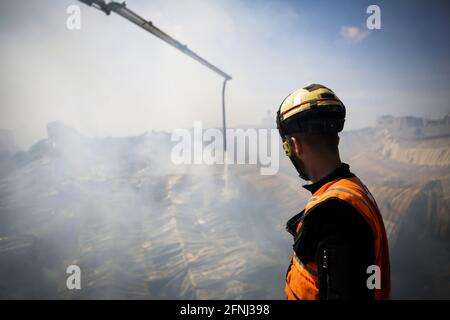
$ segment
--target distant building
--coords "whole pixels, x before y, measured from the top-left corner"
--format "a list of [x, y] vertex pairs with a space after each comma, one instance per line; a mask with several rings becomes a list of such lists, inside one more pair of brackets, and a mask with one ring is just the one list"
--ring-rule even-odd
[[425, 138], [438, 136], [450, 135], [450, 113], [443, 117], [445, 118], [434, 120], [425, 120], [425, 124], [423, 129], [422, 131], [423, 135]]
[[385, 115], [377, 118], [376, 124], [377, 128], [386, 129], [395, 137], [397, 138], [409, 140], [432, 138], [450, 135], [450, 113], [440, 119], [425, 119], [417, 117], [408, 116], [402, 117], [396, 117], [389, 115]]

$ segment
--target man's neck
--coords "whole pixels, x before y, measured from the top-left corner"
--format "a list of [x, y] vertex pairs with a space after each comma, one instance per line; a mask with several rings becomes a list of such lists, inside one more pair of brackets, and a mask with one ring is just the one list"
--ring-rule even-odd
[[315, 183], [319, 181], [330, 174], [335, 170], [343, 164], [338, 156], [336, 159], [331, 159], [328, 161], [319, 161], [315, 162], [313, 167], [308, 170], [309, 176], [310, 179], [312, 183]]

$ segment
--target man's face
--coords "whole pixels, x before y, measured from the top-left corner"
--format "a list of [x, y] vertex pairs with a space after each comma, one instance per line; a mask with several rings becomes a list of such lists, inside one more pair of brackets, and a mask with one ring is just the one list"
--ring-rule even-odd
[[305, 157], [305, 150], [299, 138], [295, 136], [292, 136], [288, 138], [291, 146], [291, 158], [290, 156], [291, 161], [298, 172], [301, 179], [308, 181], [310, 180], [310, 179], [307, 173], [307, 170], [304, 159]]

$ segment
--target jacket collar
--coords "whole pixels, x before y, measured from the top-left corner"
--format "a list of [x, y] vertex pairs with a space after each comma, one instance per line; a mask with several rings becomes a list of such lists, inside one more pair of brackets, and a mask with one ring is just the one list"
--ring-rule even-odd
[[324, 185], [327, 183], [338, 179], [354, 177], [355, 176], [354, 174], [350, 172], [350, 168], [348, 164], [344, 163], [341, 164], [341, 165], [328, 175], [316, 182], [311, 184], [303, 185], [303, 189], [304, 188], [309, 191], [313, 194], [318, 190]]

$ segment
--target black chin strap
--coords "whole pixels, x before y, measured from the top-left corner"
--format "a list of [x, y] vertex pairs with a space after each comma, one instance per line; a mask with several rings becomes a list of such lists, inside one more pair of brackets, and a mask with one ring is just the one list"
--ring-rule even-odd
[[297, 171], [299, 173], [299, 177], [302, 179], [306, 181], [310, 181], [310, 179], [306, 173], [302, 168], [302, 166], [300, 160], [293, 154], [290, 155], [289, 158]]
[[286, 156], [288, 156], [292, 163], [295, 168], [299, 174], [299, 177], [304, 180], [309, 181], [310, 179], [307, 174], [306, 174], [302, 168], [302, 166], [301, 162], [297, 157], [293, 151], [293, 149], [290, 142], [288, 141], [288, 137], [285, 136], [282, 132], [280, 115], [280, 111], [278, 109], [277, 116], [277, 128], [279, 132], [283, 144], [283, 148], [285, 152]]

